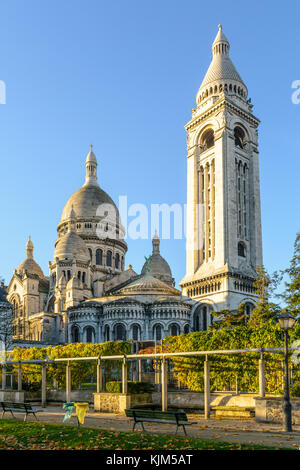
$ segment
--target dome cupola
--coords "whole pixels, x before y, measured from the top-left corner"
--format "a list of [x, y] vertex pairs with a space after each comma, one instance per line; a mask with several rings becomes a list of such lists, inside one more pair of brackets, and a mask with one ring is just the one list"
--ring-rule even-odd
[[39, 265], [35, 262], [33, 255], [33, 251], [34, 247], [29, 234], [28, 242], [27, 240], [26, 247], [26, 259], [18, 266], [17, 270], [16, 270], [18, 274], [22, 274], [26, 272], [25, 271], [29, 274], [33, 274], [43, 278], [44, 276], [43, 272]]
[[158, 236], [157, 231], [155, 231], [155, 234], [152, 240], [152, 255], [147, 259], [142, 268], [141, 275], [148, 273], [155, 278], [167, 283], [172, 286], [174, 285], [174, 281], [170, 267], [166, 260], [160, 255], [160, 240]]

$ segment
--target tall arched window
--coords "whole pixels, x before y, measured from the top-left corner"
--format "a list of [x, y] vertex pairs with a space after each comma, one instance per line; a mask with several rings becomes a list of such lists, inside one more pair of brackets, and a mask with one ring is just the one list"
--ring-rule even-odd
[[110, 341], [110, 329], [108, 325], [105, 325], [104, 334], [105, 341]]
[[214, 146], [214, 133], [213, 129], [207, 129], [203, 134], [201, 137], [200, 145], [200, 149], [202, 153], [203, 152], [210, 148]]
[[155, 340], [160, 341], [162, 338], [162, 329], [161, 325], [155, 325], [154, 328], [154, 335], [153, 335]]
[[88, 248], [90, 256], [90, 260], [92, 261], [92, 249], [90, 248]]
[[109, 249], [109, 251], [107, 251], [106, 260], [106, 265], [111, 267], [112, 265], [112, 253]]
[[140, 329], [138, 325], [133, 325], [132, 330], [132, 338], [134, 341], [138, 341], [140, 334], [139, 336]]
[[246, 135], [244, 131], [241, 127], [235, 127], [234, 132], [234, 137], [235, 145], [237, 148], [244, 149], [244, 148], [246, 144]]
[[89, 327], [86, 328], [86, 342], [89, 343], [94, 343], [95, 335], [95, 333], [94, 328], [89, 326]]
[[79, 341], [79, 328], [76, 326], [74, 326], [72, 332], [72, 339], [74, 343], [78, 343]]
[[123, 324], [117, 324], [115, 327], [115, 340], [125, 341], [126, 339], [126, 332], [125, 328]]
[[103, 263], [103, 253], [102, 249], [97, 249], [96, 252], [96, 265], [102, 265]]
[[178, 336], [179, 332], [179, 328], [177, 324], [172, 324], [170, 327], [170, 334], [173, 336]]
[[115, 257], [115, 265], [116, 269], [119, 269], [120, 261], [120, 256], [118, 252]]

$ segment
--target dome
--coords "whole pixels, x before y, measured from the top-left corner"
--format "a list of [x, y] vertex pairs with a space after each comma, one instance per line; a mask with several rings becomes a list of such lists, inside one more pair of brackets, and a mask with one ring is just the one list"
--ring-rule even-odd
[[127, 295], [134, 294], [143, 294], [147, 295], [152, 294], [156, 295], [158, 294], [171, 295], [175, 296], [181, 295], [180, 291], [172, 287], [168, 284], [154, 277], [148, 273], [141, 276], [136, 280], [132, 282], [120, 290], [120, 293]]
[[96, 214], [99, 205], [103, 204], [103, 203], [112, 205], [116, 211], [118, 217], [119, 215], [118, 210], [115, 204], [108, 194], [97, 185], [85, 185], [78, 190], [70, 197], [65, 206], [62, 213], [61, 222], [69, 218], [72, 208], [72, 206], [75, 211], [77, 219], [81, 219], [82, 218], [86, 219], [95, 218], [100, 219]]
[[159, 248], [160, 241], [158, 236], [156, 232], [152, 240], [153, 249], [152, 254], [146, 261], [143, 266], [141, 273], [143, 275], [147, 273], [154, 277], [170, 284], [173, 286], [174, 282], [169, 264], [167, 262], [160, 254]]
[[57, 240], [54, 253], [54, 262], [57, 257], [61, 260], [68, 258], [75, 259], [82, 262], [87, 263], [90, 261], [90, 254], [88, 249], [85, 243], [80, 236], [76, 234], [73, 230], [71, 230]]
[[232, 62], [229, 55], [230, 44], [222, 30], [222, 26], [219, 24], [219, 30], [212, 46], [213, 56], [211, 63], [198, 91], [196, 99], [198, 103], [199, 98], [208, 86], [212, 86], [214, 82], [218, 83], [222, 83], [225, 81], [229, 81], [228, 83], [239, 85], [243, 88], [245, 96], [247, 95], [247, 88]]
[[22, 274], [25, 270], [30, 274], [38, 275], [40, 277], [44, 277], [43, 271], [33, 258], [33, 248], [34, 248], [30, 235], [29, 238], [26, 244], [26, 259], [18, 266], [17, 271], [18, 274]]

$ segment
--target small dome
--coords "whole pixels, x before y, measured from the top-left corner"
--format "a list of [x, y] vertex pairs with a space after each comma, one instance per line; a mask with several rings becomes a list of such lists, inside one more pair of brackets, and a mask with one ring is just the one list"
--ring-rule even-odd
[[181, 295], [181, 292], [176, 289], [172, 287], [168, 284], [154, 277], [148, 273], [145, 274], [141, 276], [136, 280], [126, 286], [120, 290], [120, 294], [121, 293], [125, 295], [139, 294], [143, 294], [147, 295], [151, 294], [158, 295], [156, 294], [173, 295], [177, 295], [175, 296]]
[[40, 277], [44, 277], [43, 271], [33, 258], [33, 248], [34, 248], [30, 235], [29, 238], [26, 244], [26, 259], [18, 266], [17, 271], [18, 274], [22, 274], [25, 270], [30, 274], [38, 275]]
[[57, 240], [54, 253], [54, 262], [57, 257], [61, 260], [68, 258], [69, 259], [76, 259], [77, 261], [81, 261], [85, 263], [88, 263], [90, 259], [90, 254], [88, 249], [81, 237], [71, 230]]
[[159, 246], [160, 241], [158, 236], [156, 232], [152, 240], [153, 249], [152, 254], [146, 261], [143, 266], [141, 273], [141, 275], [145, 275], [148, 272], [152, 276], [158, 279], [168, 283], [173, 286], [174, 282], [169, 264], [167, 262], [160, 254]]

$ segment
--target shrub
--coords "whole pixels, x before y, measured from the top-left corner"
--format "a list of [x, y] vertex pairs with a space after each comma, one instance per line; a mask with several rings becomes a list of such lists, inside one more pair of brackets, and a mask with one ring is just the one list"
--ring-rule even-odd
[[[150, 393], [154, 390], [154, 386], [152, 384], [145, 382], [128, 381], [128, 393], [134, 394], [145, 393]], [[122, 382], [118, 381], [111, 381], [106, 383], [106, 391], [110, 393], [122, 393]]]

